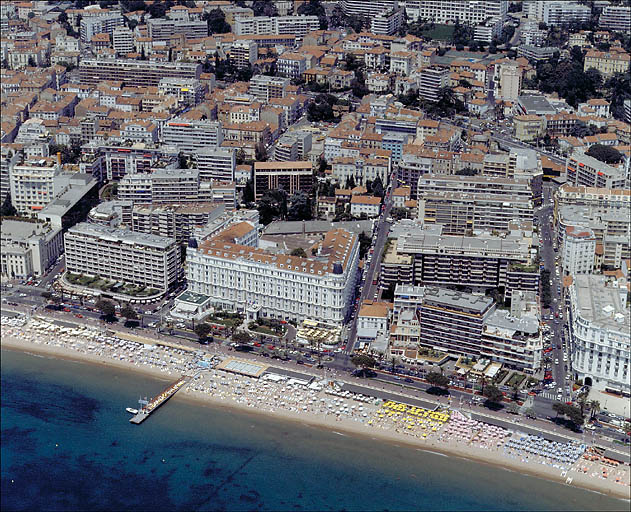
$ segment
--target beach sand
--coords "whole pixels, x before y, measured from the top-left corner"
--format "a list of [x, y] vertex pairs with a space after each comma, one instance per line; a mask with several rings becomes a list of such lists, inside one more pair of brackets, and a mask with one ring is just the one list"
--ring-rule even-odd
[[[423, 438], [420, 429], [409, 430], [401, 421], [404, 417], [388, 417], [385, 410], [371, 403], [360, 403], [355, 400], [328, 395], [323, 391], [308, 391], [278, 383], [241, 376], [213, 369], [205, 371], [173, 399], [192, 401], [203, 406], [236, 408], [254, 414], [265, 414], [343, 433], [364, 436], [376, 440], [408, 445], [415, 448], [468, 459], [625, 499], [631, 499], [628, 465], [609, 469], [608, 478], [602, 476], [602, 465], [581, 459], [564, 469], [536, 462], [531, 455], [526, 463], [525, 455], [509, 454], [496, 443], [486, 443], [487, 448], [475, 440], [446, 435], [446, 426]], [[128, 358], [121, 360], [123, 349], [116, 349], [117, 359], [112, 358], [112, 350], [103, 350], [99, 353], [86, 353], [82, 345], [68, 346], [57, 336], [31, 329], [32, 322], [22, 327], [6, 328], [3, 317], [1, 348], [18, 350], [97, 364], [104, 364], [129, 371], [139, 372], [167, 381], [174, 381], [186, 370], [193, 374], [188, 358], [193, 359], [192, 354], [182, 352], [170, 353], [172, 349], [160, 348], [150, 352], [152, 357], [175, 361], [162, 367], [150, 366]], [[340, 409], [350, 412], [336, 414]], [[66, 342], [74, 338], [67, 334]], [[364, 410], [358, 414], [358, 406]], [[91, 345], [99, 345], [95, 340]]]

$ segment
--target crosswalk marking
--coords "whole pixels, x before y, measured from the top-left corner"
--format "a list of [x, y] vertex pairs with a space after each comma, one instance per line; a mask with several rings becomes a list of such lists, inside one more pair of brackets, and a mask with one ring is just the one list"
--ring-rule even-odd
[[552, 392], [542, 392], [537, 396], [551, 400], [556, 400], [556, 398], [557, 394]]

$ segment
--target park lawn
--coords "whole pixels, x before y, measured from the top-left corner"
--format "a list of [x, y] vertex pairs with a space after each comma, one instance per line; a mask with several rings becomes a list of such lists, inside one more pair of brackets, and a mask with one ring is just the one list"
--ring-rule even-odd
[[521, 374], [515, 373], [513, 373], [509, 379], [506, 384], [507, 386], [512, 387], [513, 385], [517, 385], [519, 386], [526, 378], [526, 376]]
[[437, 40], [451, 40], [454, 32], [454, 25], [446, 25], [436, 24], [434, 28], [429, 30], [424, 30], [422, 33], [422, 36]]

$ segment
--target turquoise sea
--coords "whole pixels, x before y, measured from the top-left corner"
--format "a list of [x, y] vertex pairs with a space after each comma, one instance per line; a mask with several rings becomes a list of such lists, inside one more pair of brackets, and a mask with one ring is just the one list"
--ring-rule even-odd
[[140, 395], [150, 395], [160, 390], [166, 382], [115, 369], [3, 350], [2, 354], [1, 449], [1, 510], [123, 510], [146, 511], [175, 510], [346, 510], [350, 511], [413, 510], [628, 510], [627, 502], [455, 457], [448, 457], [408, 447], [337, 433], [305, 425], [219, 407], [197, 406], [177, 396], [140, 426], [130, 425], [125, 407], [134, 405]]

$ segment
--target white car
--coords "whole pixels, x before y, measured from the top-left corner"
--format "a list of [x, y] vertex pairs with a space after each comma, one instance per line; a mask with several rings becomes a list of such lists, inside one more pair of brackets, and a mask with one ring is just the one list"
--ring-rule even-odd
[[555, 365], [558, 365], [559, 363], [559, 359], [555, 359]]

